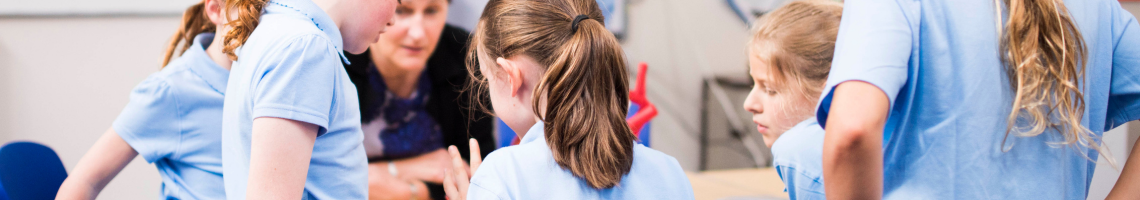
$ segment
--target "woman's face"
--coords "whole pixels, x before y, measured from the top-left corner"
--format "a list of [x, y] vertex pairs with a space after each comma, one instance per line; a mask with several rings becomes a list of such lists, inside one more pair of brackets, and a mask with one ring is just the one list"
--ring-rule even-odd
[[344, 50], [354, 54], [359, 54], [364, 52], [370, 44], [377, 42], [380, 34], [386, 31], [387, 24], [392, 21], [394, 9], [399, 2], [398, 0], [352, 0], [340, 5], [338, 11], [344, 11], [343, 20], [339, 28], [342, 35], [344, 46]]
[[774, 84], [770, 67], [767, 62], [756, 56], [749, 56], [750, 73], [754, 82], [754, 86], [745, 101], [743, 107], [752, 114], [752, 119], [769, 149], [776, 139], [798, 123], [811, 117], [813, 113], [814, 100], [802, 94], [801, 90], [788, 89], [788, 86], [798, 86], [792, 83]]
[[392, 26], [388, 27], [386, 32], [380, 35], [380, 40], [370, 46], [372, 50], [386, 60], [397, 67], [408, 69], [422, 69], [435, 49], [439, 40], [447, 18], [448, 4], [447, 0], [403, 0], [401, 4], [396, 7], [395, 14], [392, 20]]

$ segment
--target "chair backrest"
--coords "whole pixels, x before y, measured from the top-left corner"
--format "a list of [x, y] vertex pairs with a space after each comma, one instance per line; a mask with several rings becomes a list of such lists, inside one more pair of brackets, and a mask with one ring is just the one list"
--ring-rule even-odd
[[56, 153], [49, 147], [34, 142], [12, 142], [0, 147], [0, 186], [4, 187], [0, 191], [6, 191], [8, 198], [14, 200], [37, 199], [54, 199], [59, 187], [67, 176], [63, 163]]

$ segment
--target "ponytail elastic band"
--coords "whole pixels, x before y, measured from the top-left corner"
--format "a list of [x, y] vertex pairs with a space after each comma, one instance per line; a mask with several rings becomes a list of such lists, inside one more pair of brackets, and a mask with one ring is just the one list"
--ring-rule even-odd
[[578, 26], [579, 22], [585, 19], [589, 19], [590, 18], [586, 15], [582, 14], [575, 17], [575, 18], [572, 22], [572, 33], [575, 33], [578, 28]]

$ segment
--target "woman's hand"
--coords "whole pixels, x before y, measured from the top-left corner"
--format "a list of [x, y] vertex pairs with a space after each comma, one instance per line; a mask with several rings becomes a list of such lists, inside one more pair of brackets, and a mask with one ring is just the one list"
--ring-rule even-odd
[[469, 139], [470, 153], [470, 165], [469, 169], [466, 167], [458, 150], [455, 146], [450, 146], [448, 150], [452, 158], [452, 168], [445, 171], [446, 176], [444, 180], [444, 186], [446, 195], [449, 200], [465, 200], [470, 182], [470, 179], [481, 163], [481, 154], [478, 143], [475, 139]]
[[430, 194], [425, 184], [421, 181], [416, 180], [399, 178], [391, 176], [387, 170], [386, 163], [380, 164], [369, 164], [369, 171], [368, 200], [394, 200], [415, 199], [419, 200], [426, 199], [430, 199]]
[[[445, 175], [442, 171], [450, 167], [452, 160], [446, 149], [441, 148], [434, 151], [407, 159], [399, 160], [393, 162], [397, 167], [399, 171], [399, 178], [410, 179], [439, 184], [443, 183]], [[386, 173], [387, 168], [386, 163], [381, 163], [384, 167]]]

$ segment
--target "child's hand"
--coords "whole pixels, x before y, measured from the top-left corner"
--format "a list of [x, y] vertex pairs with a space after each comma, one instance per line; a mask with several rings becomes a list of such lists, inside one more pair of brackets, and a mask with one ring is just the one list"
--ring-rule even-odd
[[445, 171], [446, 176], [444, 180], [445, 193], [449, 200], [465, 200], [470, 182], [470, 178], [476, 171], [481, 162], [481, 152], [478, 144], [475, 139], [469, 139], [470, 153], [470, 167], [468, 172], [467, 164], [463, 163], [461, 155], [455, 146], [450, 146], [448, 150], [452, 157], [452, 168]]

